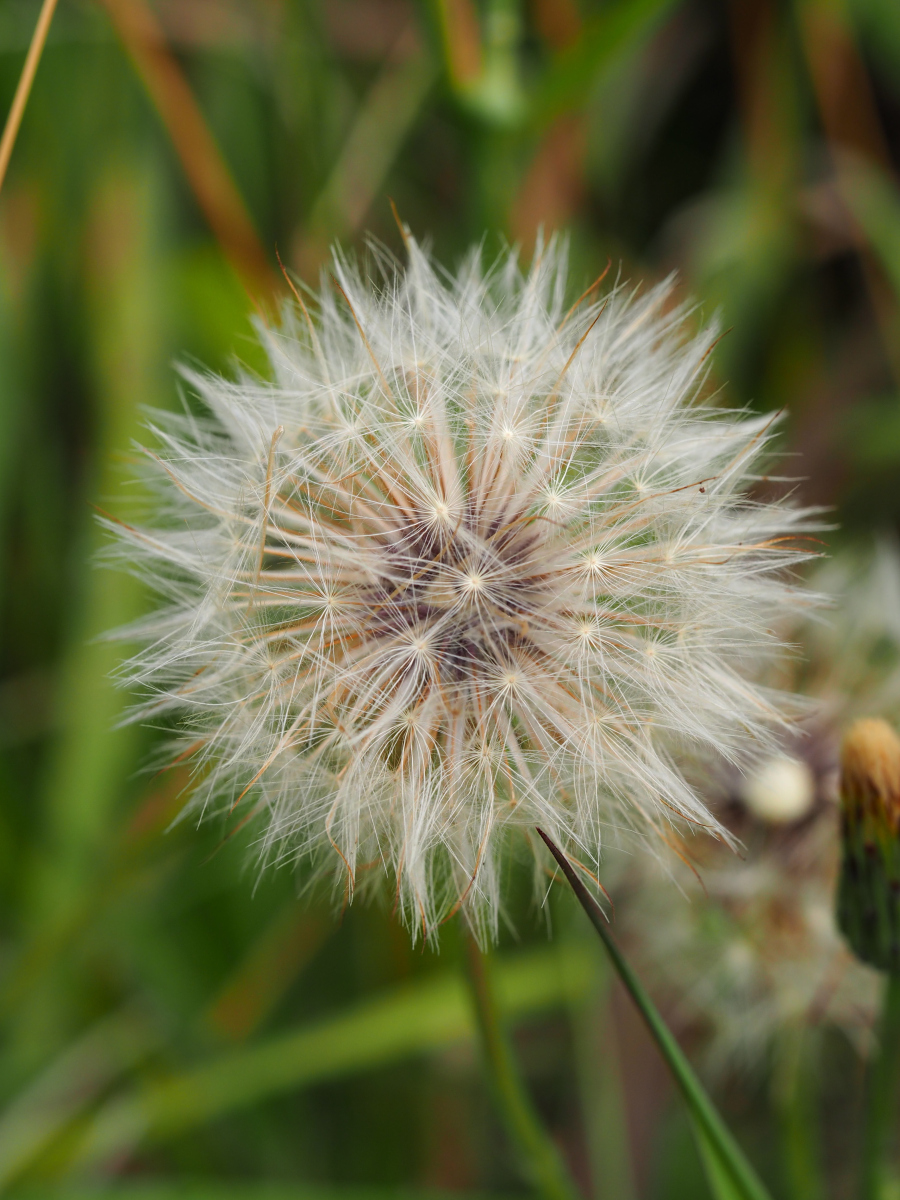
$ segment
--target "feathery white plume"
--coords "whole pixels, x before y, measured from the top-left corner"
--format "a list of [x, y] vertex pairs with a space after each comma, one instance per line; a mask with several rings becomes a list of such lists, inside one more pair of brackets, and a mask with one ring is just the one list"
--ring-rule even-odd
[[408, 269], [395, 270], [382, 253], [378, 287], [340, 258], [311, 318], [303, 306], [287, 310], [280, 331], [260, 328], [274, 381], [186, 373], [209, 415], [157, 416], [158, 504], [147, 527], [117, 526], [120, 554], [143, 570], [166, 604], [139, 627], [146, 648], [126, 665], [127, 679], [149, 695], [139, 713], [175, 713], [203, 766], [193, 805], [265, 812], [267, 859], [310, 854], [339, 868], [351, 896], [374, 866], [388, 870], [407, 920], [426, 935], [460, 905], [483, 938], [496, 929], [502, 835], [539, 825], [586, 864], [597, 865], [604, 827], [659, 830], [673, 818], [716, 827], [676, 764], [712, 750], [735, 759], [774, 745], [769, 731], [782, 720], [780, 698], [744, 679], [775, 647], [771, 617], [801, 599], [784, 571], [804, 556], [792, 539], [807, 518], [787, 505], [753, 500], [746, 494], [774, 421], [713, 410], [701, 398], [715, 327], [693, 336], [667, 282], [643, 295], [617, 287], [601, 299], [593, 288], [567, 312], [565, 250], [552, 241], [523, 275], [512, 252], [486, 273], [476, 250], [450, 279], [410, 237]]

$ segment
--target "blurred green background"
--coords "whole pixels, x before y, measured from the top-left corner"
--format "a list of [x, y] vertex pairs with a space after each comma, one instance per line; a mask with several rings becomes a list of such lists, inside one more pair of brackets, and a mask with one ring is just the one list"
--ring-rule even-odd
[[[836, 507], [844, 542], [863, 541], [900, 520], [900, 8], [894, 0], [156, 0], [60, 0], [0, 202], [0, 1192], [30, 1195], [309, 1199], [525, 1192], [480, 1078], [453, 928], [439, 948], [414, 951], [385, 906], [343, 912], [301, 896], [289, 870], [257, 878], [247, 836], [221, 845], [221, 828], [169, 827], [185, 778], [145, 771], [155, 731], [115, 725], [128, 701], [108, 680], [123, 650], [95, 639], [141, 610], [142, 594], [130, 579], [93, 567], [95, 506], [116, 511], [144, 407], [175, 402], [174, 360], [226, 370], [235, 359], [260, 364], [247, 314], [280, 286], [275, 251], [300, 278], [314, 284], [333, 239], [361, 248], [366, 230], [401, 252], [390, 204], [447, 264], [484, 236], [487, 255], [509, 240], [531, 252], [539, 227], [569, 231], [576, 293], [611, 261], [624, 278], [650, 282], [673, 270], [707, 316], [720, 309], [727, 329], [713, 367], [735, 404], [788, 409], [786, 447], [804, 499]], [[515, 927], [498, 950], [497, 982], [536, 1101], [587, 1194], [602, 1200], [700, 1200], [707, 1192], [687, 1128], [653, 1051], [565, 896], [552, 897], [553, 940], [526, 887], [509, 901]], [[764, 1082], [736, 1079], [720, 1085], [729, 1116], [778, 1196], [787, 1195], [776, 1156], [777, 1120]], [[38, 13], [38, 0], [0, 2], [0, 97], [8, 108]], [[833, 1122], [842, 1129], [855, 1067], [843, 1065]], [[836, 1168], [831, 1195], [849, 1195]]]

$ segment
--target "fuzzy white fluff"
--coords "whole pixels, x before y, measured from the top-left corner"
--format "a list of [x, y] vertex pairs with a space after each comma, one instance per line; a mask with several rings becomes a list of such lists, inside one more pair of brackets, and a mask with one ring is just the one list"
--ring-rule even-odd
[[153, 583], [164, 603], [138, 630], [145, 646], [124, 672], [148, 697], [139, 714], [170, 712], [200, 760], [195, 807], [265, 815], [264, 858], [310, 856], [337, 869], [350, 896], [367, 879], [387, 870], [409, 925], [427, 936], [460, 905], [482, 938], [496, 930], [505, 833], [540, 826], [594, 870], [608, 829], [664, 830], [671, 819], [716, 826], [678, 766], [713, 751], [736, 759], [775, 745], [770, 732], [783, 718], [782, 698], [746, 681], [776, 646], [771, 618], [801, 600], [785, 571], [803, 556], [795, 538], [806, 518], [788, 505], [747, 498], [773, 419], [729, 414], [702, 401], [715, 327], [694, 334], [690, 312], [673, 302], [671, 286], [588, 294], [568, 310], [565, 249], [551, 241], [523, 275], [512, 252], [486, 272], [476, 250], [451, 278], [410, 237], [405, 271], [375, 249], [376, 282], [339, 258], [310, 315], [299, 305], [286, 311], [280, 330], [260, 329], [273, 381], [186, 373], [206, 414], [155, 417], [157, 498], [148, 522], [115, 526], [120, 553]]

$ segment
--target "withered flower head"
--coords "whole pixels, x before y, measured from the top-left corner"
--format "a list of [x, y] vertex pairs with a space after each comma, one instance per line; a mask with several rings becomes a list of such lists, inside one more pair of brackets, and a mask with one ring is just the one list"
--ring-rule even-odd
[[850, 819], [861, 820], [868, 816], [873, 820], [873, 827], [881, 827], [893, 834], [897, 832], [900, 815], [900, 739], [890, 725], [883, 719], [858, 719], [851, 727], [843, 743], [841, 761], [841, 794], [843, 809]]
[[842, 867], [838, 893], [839, 926], [859, 959], [892, 974], [900, 972], [900, 739], [890, 725], [879, 719], [861, 719], [850, 728], [843, 745], [841, 771], [842, 839]]

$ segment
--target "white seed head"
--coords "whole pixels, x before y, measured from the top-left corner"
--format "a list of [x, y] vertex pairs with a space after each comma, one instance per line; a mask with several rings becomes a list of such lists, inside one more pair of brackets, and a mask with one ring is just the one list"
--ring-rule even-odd
[[542, 827], [583, 861], [597, 865], [603, 829], [656, 829], [674, 819], [718, 828], [676, 764], [714, 751], [734, 759], [777, 745], [771, 730], [783, 721], [781, 699], [746, 678], [776, 648], [772, 618], [801, 600], [784, 573], [804, 555], [790, 539], [806, 525], [804, 513], [747, 494], [774, 421], [714, 410], [701, 399], [715, 327], [695, 333], [667, 283], [642, 294], [620, 288], [565, 311], [565, 251], [552, 241], [523, 275], [512, 253], [486, 273], [473, 252], [453, 279], [442, 275], [411, 238], [406, 271], [385, 266], [378, 289], [339, 257], [312, 316], [288, 309], [280, 331], [260, 328], [273, 380], [187, 374], [206, 415], [157, 416], [157, 505], [149, 520], [117, 527], [120, 548], [165, 598], [163, 606], [140, 627], [146, 648], [126, 665], [127, 680], [149, 691], [140, 713], [172, 712], [204, 764], [193, 802], [200, 808], [264, 814], [264, 859], [311, 856], [339, 871], [349, 893], [384, 867], [410, 925], [427, 935], [461, 905], [480, 937], [496, 930], [503, 840], [508, 830]]

